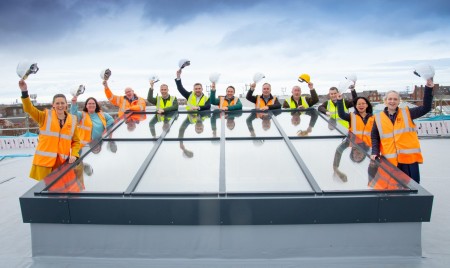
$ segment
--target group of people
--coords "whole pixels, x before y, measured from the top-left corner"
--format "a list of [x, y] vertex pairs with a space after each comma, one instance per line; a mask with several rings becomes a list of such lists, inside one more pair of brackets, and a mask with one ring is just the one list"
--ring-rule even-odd
[[[353, 84], [351, 88], [352, 100], [345, 100], [336, 87], [330, 87], [329, 92], [329, 100], [320, 105], [318, 110], [335, 122], [347, 128], [368, 148], [372, 148], [371, 157], [374, 160], [382, 155], [416, 181], [420, 183], [420, 177], [418, 164], [423, 161], [413, 119], [422, 116], [431, 110], [433, 82], [430, 78], [426, 83], [423, 105], [415, 108], [399, 108], [400, 96], [397, 91], [389, 91], [384, 98], [386, 107], [383, 112], [374, 115], [371, 104], [366, 97], [358, 97]], [[106, 113], [102, 112], [96, 98], [90, 97], [85, 101], [83, 111], [78, 111], [77, 103], [77, 96], [72, 98], [72, 105], [68, 114], [66, 97], [62, 94], [54, 95], [52, 109], [41, 111], [33, 106], [28, 95], [27, 85], [24, 80], [19, 80], [19, 86], [22, 92], [22, 99], [24, 110], [40, 125], [39, 141], [33, 161], [30, 177], [40, 181], [65, 162], [72, 163], [78, 158], [81, 148], [93, 140], [101, 138], [102, 134], [114, 123], [114, 119]], [[271, 85], [267, 83], [262, 84], [262, 95], [254, 95], [256, 83], [252, 83], [246, 96], [247, 100], [255, 104], [255, 109], [259, 111], [258, 115], [262, 120], [268, 114], [263, 111], [285, 108], [300, 112], [316, 104], [319, 100], [313, 84], [308, 79], [307, 83], [310, 91], [310, 96], [302, 96], [300, 87], [295, 85], [292, 89], [292, 95], [284, 101], [282, 106], [277, 97], [271, 94]], [[186, 111], [209, 111], [212, 105], [217, 105], [221, 111], [242, 111], [242, 103], [235, 95], [235, 89], [232, 85], [227, 87], [225, 96], [216, 96], [216, 85], [212, 82], [210, 98], [203, 94], [203, 88], [201, 83], [195, 83], [192, 91], [187, 91], [184, 87], [181, 80], [182, 69], [178, 69], [175, 81], [179, 93], [187, 100]], [[167, 84], [160, 84], [160, 95], [154, 96], [154, 81], [151, 79], [147, 101], [156, 106], [156, 120], [167, 123], [172, 113], [178, 110], [178, 101], [176, 97], [169, 94], [169, 88]], [[138, 97], [130, 87], [125, 88], [125, 95], [121, 96], [112, 93], [105, 79], [103, 84], [106, 97], [111, 103], [119, 108], [118, 114], [119, 118], [128, 111], [144, 112], [146, 107], [145, 99]], [[126, 119], [131, 125], [145, 118], [145, 113], [134, 113]], [[348, 112], [349, 107], [356, 107], [353, 113]]]

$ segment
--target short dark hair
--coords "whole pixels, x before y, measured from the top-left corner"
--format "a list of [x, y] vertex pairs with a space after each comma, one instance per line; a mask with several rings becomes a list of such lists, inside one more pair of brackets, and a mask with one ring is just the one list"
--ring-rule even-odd
[[87, 98], [86, 102], [85, 100], [83, 111], [86, 112], [87, 112], [87, 105], [88, 101], [92, 99], [92, 101], [93, 99], [96, 105], [95, 113], [97, 113], [101, 111], [100, 107], [97, 101], [94, 97], [90, 97], [88, 98]]
[[58, 98], [64, 98], [64, 99], [66, 102], [67, 104], [67, 100], [65, 95], [63, 94], [57, 94], [53, 96], [53, 100], [52, 103], [54, 103], [57, 97]]
[[329, 91], [334, 90], [337, 92], [339, 92], [338, 88], [336, 87], [331, 87], [329, 90]]
[[234, 87], [230, 85], [230, 86], [227, 87], [227, 89], [230, 88], [232, 88], [235, 93], [235, 88]]
[[[367, 105], [366, 112], [369, 114], [373, 114], [373, 108], [369, 100], [365, 97], [360, 96], [360, 97], [355, 98], [354, 101], [354, 106], [356, 107], [357, 102], [359, 99], [363, 99], [366, 102], [368, 106]], [[355, 111], [357, 111], [356, 108]]]

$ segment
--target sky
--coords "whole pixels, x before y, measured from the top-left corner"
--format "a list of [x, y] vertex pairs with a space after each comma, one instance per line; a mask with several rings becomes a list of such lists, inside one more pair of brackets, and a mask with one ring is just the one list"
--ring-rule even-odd
[[293, 85], [300, 85], [304, 94], [308, 92], [308, 86], [297, 81], [299, 74], [308, 73], [319, 94], [326, 94], [331, 86], [337, 86], [351, 73], [358, 77], [356, 84], [357, 91], [370, 90], [386, 91], [391, 89], [403, 91], [425, 83], [423, 79], [412, 74], [416, 64], [426, 63], [436, 68], [435, 83], [450, 85], [450, 0], [411, 1], [393, 0], [350, 1], [252, 0], [200, 0], [194, 1], [170, 0], [124, 0], [1, 0], [0, 6], [0, 104], [20, 102], [19, 76], [15, 73], [18, 63], [24, 61], [36, 62], [41, 69], [26, 80], [30, 94], [37, 94], [37, 102], [50, 102], [53, 94], [64, 93], [69, 99], [71, 90], [85, 84], [86, 92], [79, 98], [80, 102], [91, 96], [105, 100], [100, 72], [108, 67], [113, 73], [108, 83], [114, 94], [122, 95], [126, 86], [132, 87], [138, 96], [146, 98], [149, 86], [149, 78], [153, 75], [160, 76], [156, 88], [162, 83], [168, 84], [170, 93], [179, 97], [174, 80], [180, 59], [189, 59], [192, 63], [182, 71], [182, 82], [187, 90], [192, 90], [194, 82], [202, 83], [206, 92], [210, 73], [221, 73], [217, 86], [218, 95], [223, 95], [228, 85], [234, 85], [237, 94], [242, 94], [256, 72], [262, 72], [266, 77], [257, 85], [256, 94], [260, 93], [263, 81], [272, 84], [272, 94], [290, 93]]

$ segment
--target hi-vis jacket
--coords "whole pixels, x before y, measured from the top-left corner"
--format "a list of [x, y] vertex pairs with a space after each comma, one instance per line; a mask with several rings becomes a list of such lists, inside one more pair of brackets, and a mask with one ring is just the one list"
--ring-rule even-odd
[[[292, 97], [292, 95], [290, 98], [286, 100], [289, 105], [291, 109], [293, 109], [297, 108], [296, 104]], [[309, 108], [309, 104], [307, 102], [305, 97], [303, 96], [301, 96], [302, 106], [305, 108]]]
[[[349, 127], [349, 122], [340, 118], [338, 114], [338, 111], [337, 106], [332, 100], [328, 100], [326, 109], [327, 109], [328, 112], [330, 112], [330, 118], [335, 120], [342, 125], [347, 128]], [[346, 106], [345, 102], [344, 100], [343, 105], [345, 113], [348, 113], [348, 109]]]
[[[79, 130], [79, 133], [81, 141], [81, 147], [85, 146], [86, 145], [91, 141], [92, 133], [92, 125], [93, 127], [92, 121], [88, 113], [83, 111], [82, 113], [82, 117], [78, 126]], [[100, 111], [101, 112], [97, 113], [99, 118], [101, 121], [105, 129], [106, 129], [106, 119], [104, 113]]]
[[258, 109], [263, 108], [267, 106], [275, 104], [276, 98], [276, 96], [273, 96], [273, 98], [271, 94], [272, 99], [271, 97], [267, 103], [266, 103], [264, 99], [259, 95], [257, 95], [255, 104], [255, 108]]
[[374, 123], [375, 117], [373, 116], [369, 117], [366, 124], [364, 124], [364, 122], [361, 116], [355, 114], [354, 112], [350, 113], [350, 120], [351, 124], [349, 129], [353, 134], [354, 132], [355, 136], [363, 141], [364, 141], [370, 148], [372, 144], [371, 139], [371, 131]]
[[383, 156], [393, 164], [396, 166], [400, 163], [407, 164], [416, 163], [414, 162], [422, 163], [423, 159], [420, 148], [420, 145], [417, 134], [415, 130], [415, 125], [411, 118], [408, 107], [403, 108], [398, 108], [397, 117], [394, 124], [392, 122], [389, 117], [385, 112], [381, 112], [375, 115], [375, 122], [379, 131], [380, 137], [380, 151]]
[[186, 110], [192, 110], [192, 107], [196, 106], [197, 107], [204, 106], [208, 99], [203, 93], [200, 98], [197, 98], [197, 97], [193, 91], [189, 96], [188, 100], [187, 101]]
[[219, 104], [219, 108], [223, 108], [225, 107], [232, 106], [236, 105], [238, 98], [234, 97], [230, 103], [227, 99], [226, 100], [224, 96], [220, 96], [219, 99], [220, 100]]
[[59, 157], [61, 162], [65, 162], [69, 157], [71, 153], [72, 143], [72, 138], [76, 129], [77, 123], [77, 117], [68, 113], [65, 124], [60, 128], [59, 120], [58, 120], [56, 112], [54, 109], [50, 110], [45, 109], [45, 119], [43, 123], [40, 127], [39, 141], [35, 153], [33, 164], [38, 166], [51, 167], [55, 166], [56, 158]]
[[378, 167], [376, 173], [373, 177], [369, 178], [368, 186], [376, 190], [398, 190], [403, 188], [404, 187], [389, 174], [380, 167]]
[[157, 96], [156, 98], [157, 100], [156, 105], [156, 109], [164, 109], [172, 106], [175, 99], [175, 97], [174, 96], [170, 96], [168, 100], [164, 103], [162, 96]]
[[111, 103], [112, 104], [119, 107], [118, 116], [121, 117], [127, 110], [136, 111], [145, 111], [146, 105], [146, 101], [142, 98], [135, 95], [136, 97], [137, 98], [130, 103], [124, 96], [113, 95], [110, 89], [109, 88], [105, 88], [105, 94], [108, 99]]

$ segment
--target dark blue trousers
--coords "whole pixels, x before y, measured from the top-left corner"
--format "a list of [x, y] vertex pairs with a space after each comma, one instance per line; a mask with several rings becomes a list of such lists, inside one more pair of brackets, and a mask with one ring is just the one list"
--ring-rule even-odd
[[420, 178], [419, 165], [416, 161], [416, 163], [408, 164], [404, 164], [400, 163], [399, 162], [397, 167], [401, 170], [407, 175], [412, 178], [412, 179], [418, 183], [420, 183]]

